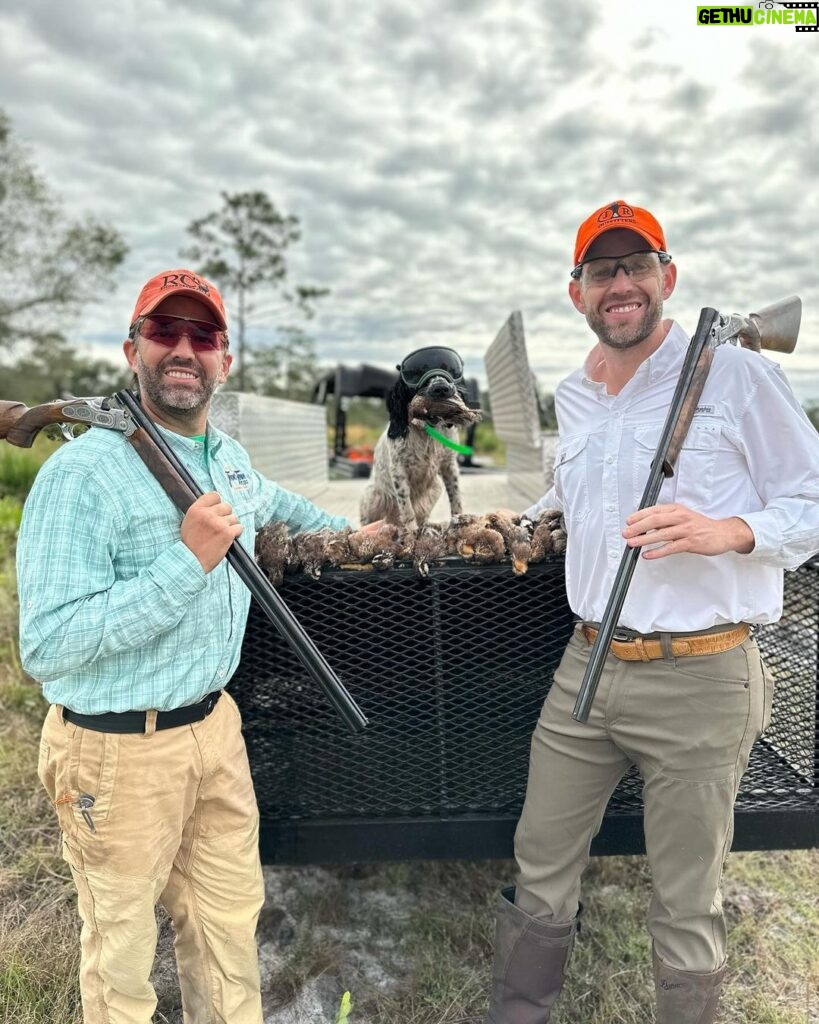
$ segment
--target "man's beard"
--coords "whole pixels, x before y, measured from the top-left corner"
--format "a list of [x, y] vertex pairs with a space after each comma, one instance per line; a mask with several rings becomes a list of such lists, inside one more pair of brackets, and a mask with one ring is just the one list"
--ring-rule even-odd
[[[204, 378], [200, 371], [191, 366], [178, 363], [171, 363], [155, 368], [148, 367], [138, 355], [137, 373], [140, 390], [157, 409], [176, 415], [197, 412], [209, 403], [217, 385], [217, 380]], [[174, 367], [198, 373], [198, 388], [188, 384], [173, 385], [164, 378], [165, 370]]]
[[586, 314], [587, 322], [594, 333], [602, 343], [612, 348], [622, 350], [637, 346], [653, 332], [662, 319], [663, 306], [661, 299], [655, 302], [650, 301], [644, 306], [642, 315], [636, 323], [614, 325], [607, 323], [597, 310], [589, 308]]

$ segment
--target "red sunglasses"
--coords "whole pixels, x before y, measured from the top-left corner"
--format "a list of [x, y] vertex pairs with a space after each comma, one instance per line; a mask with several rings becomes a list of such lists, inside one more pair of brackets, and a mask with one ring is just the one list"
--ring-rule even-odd
[[227, 341], [227, 331], [211, 323], [184, 317], [165, 314], [149, 314], [138, 319], [134, 325], [133, 334], [139, 334], [147, 340], [169, 347], [174, 347], [184, 335], [188, 337], [193, 348], [202, 351], [212, 351], [223, 347]]

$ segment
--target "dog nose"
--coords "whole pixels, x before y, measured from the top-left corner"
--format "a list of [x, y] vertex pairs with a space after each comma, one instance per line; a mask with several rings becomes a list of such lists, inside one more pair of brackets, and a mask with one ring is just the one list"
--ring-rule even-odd
[[456, 391], [455, 385], [444, 377], [440, 376], [436, 376], [431, 379], [426, 390], [428, 395], [432, 398], [439, 399], [451, 397]]

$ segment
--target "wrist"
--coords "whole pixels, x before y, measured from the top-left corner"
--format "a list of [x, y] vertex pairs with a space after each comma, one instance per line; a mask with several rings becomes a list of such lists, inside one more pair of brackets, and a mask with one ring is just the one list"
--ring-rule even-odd
[[728, 520], [732, 527], [732, 544], [730, 549], [741, 554], [748, 554], [752, 552], [755, 546], [755, 537], [751, 528], [744, 520], [737, 516], [735, 516]]

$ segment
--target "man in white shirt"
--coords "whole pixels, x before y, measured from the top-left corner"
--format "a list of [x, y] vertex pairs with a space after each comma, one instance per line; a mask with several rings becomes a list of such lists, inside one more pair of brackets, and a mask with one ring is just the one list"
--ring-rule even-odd
[[[578, 229], [569, 295], [598, 339], [582, 367], [559, 385], [555, 396], [560, 435], [553, 488], [528, 513], [559, 506], [567, 527], [566, 580], [569, 603], [579, 619], [533, 735], [527, 795], [515, 839], [516, 887], [502, 893], [498, 908], [494, 976], [487, 1024], [547, 1024], [560, 989], [578, 925], [580, 878], [611, 794], [630, 764], [637, 764], [644, 781], [644, 828], [654, 891], [647, 922], [652, 939], [658, 1024], [708, 1024], [715, 1020], [726, 963], [726, 931], [719, 894], [723, 863], [732, 841], [734, 800], [754, 742], [769, 722], [773, 687], [748, 624], [774, 622], [782, 615], [783, 569], [794, 569], [819, 550], [819, 436], [801, 409], [778, 366], [754, 352], [729, 345], [719, 346], [673, 476], [665, 480], [657, 505], [637, 511], [689, 340], [679, 325], [662, 317], [663, 303], [673, 292], [677, 275], [660, 225], [650, 212], [618, 200], [594, 212]], [[642, 550], [587, 724], [572, 719], [574, 704], [626, 542]]]

